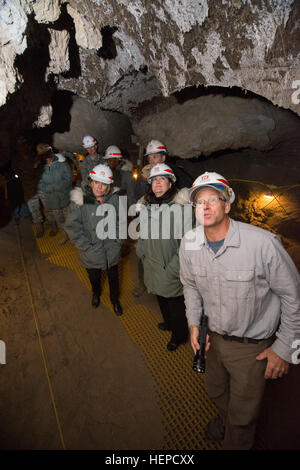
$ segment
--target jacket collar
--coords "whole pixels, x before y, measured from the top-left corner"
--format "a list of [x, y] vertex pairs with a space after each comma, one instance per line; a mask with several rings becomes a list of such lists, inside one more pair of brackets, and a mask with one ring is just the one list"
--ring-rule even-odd
[[[229, 246], [236, 247], [240, 246], [240, 233], [239, 229], [238, 222], [230, 218], [230, 224], [229, 229], [225, 238], [223, 246], [224, 249]], [[196, 232], [197, 240], [200, 246], [206, 245], [208, 248], [208, 242], [202, 225], [198, 224], [196, 228]]]
[[[99, 203], [90, 188], [88, 188], [86, 192], [83, 196], [83, 204], [99, 204]], [[106, 203], [111, 197], [113, 193], [111, 190], [108, 194], [104, 195], [102, 199], [102, 203]]]
[[[189, 199], [188, 188], [183, 188], [179, 190], [177, 190], [177, 191], [174, 195], [171, 201], [165, 202], [165, 204], [172, 204], [176, 203], [181, 205], [185, 205], [190, 203]], [[146, 203], [145, 198], [145, 196], [143, 196], [136, 202], [139, 204], [148, 205], [151, 209], [151, 205]]]
[[83, 204], [96, 204], [97, 202], [97, 201], [94, 195], [92, 195], [94, 194], [90, 192], [83, 194]]
[[240, 245], [240, 232], [238, 222], [230, 218], [230, 226], [227, 234], [225, 238], [224, 245], [225, 246], [239, 247]]

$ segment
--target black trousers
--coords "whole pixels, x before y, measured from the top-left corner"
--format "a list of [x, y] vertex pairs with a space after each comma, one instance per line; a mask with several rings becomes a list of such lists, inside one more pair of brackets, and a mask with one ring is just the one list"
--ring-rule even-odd
[[172, 297], [168, 298], [156, 295], [158, 302], [164, 321], [168, 328], [172, 331], [171, 341], [175, 342], [179, 344], [187, 342], [188, 336], [188, 326], [185, 311], [184, 296]]
[[[110, 299], [113, 304], [117, 302], [119, 298], [119, 285], [118, 268], [118, 264], [107, 269], [107, 273], [108, 277], [110, 293]], [[86, 268], [92, 288], [93, 293], [100, 297], [101, 293], [101, 275], [102, 269], [92, 268], [93, 269]]]

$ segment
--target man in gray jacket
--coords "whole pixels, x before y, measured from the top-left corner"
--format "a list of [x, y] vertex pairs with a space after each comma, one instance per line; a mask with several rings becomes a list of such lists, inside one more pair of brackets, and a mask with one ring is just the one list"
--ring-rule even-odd
[[89, 175], [92, 169], [99, 164], [103, 164], [105, 163], [102, 156], [99, 154], [98, 147], [98, 143], [96, 139], [92, 136], [87, 135], [83, 137], [82, 141], [82, 145], [87, 152], [86, 158], [82, 161], [80, 168], [81, 178], [82, 181], [81, 186], [84, 192], [89, 186]]
[[121, 151], [116, 145], [110, 145], [106, 150], [105, 155], [103, 158], [106, 164], [109, 166], [113, 173], [114, 182], [114, 186], [118, 188], [122, 192], [124, 192], [127, 197], [128, 207], [135, 203], [134, 193], [135, 185], [135, 181], [132, 175], [132, 171], [133, 165], [129, 160], [124, 159]]
[[276, 235], [258, 227], [235, 221], [229, 217], [231, 205], [235, 198], [234, 192], [224, 177], [215, 173], [205, 173], [196, 179], [190, 191], [190, 199], [195, 207], [195, 214], [199, 224], [197, 228], [187, 233], [182, 241], [180, 249], [180, 270], [185, 300], [191, 343], [194, 353], [199, 349], [199, 324], [202, 311], [208, 316], [209, 333], [206, 346], [207, 361], [204, 379], [208, 393], [221, 414], [209, 422], [206, 429], [207, 437], [214, 440], [224, 440], [222, 449], [252, 449], [254, 440], [256, 424], [265, 387], [265, 380], [282, 377], [287, 373], [300, 337], [300, 311], [299, 274], [293, 262]]

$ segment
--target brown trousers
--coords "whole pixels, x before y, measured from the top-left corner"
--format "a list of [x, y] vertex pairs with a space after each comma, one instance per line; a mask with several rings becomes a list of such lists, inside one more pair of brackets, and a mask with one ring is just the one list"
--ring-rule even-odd
[[256, 426], [265, 387], [264, 375], [267, 364], [266, 360], [256, 360], [256, 356], [273, 344], [274, 338], [264, 340], [256, 344], [225, 340], [222, 336], [216, 333], [209, 332], [211, 345], [207, 354], [206, 369], [204, 380], [208, 394], [217, 407], [224, 421], [226, 430], [223, 445], [223, 450], [244, 450], [251, 449], [254, 442]]

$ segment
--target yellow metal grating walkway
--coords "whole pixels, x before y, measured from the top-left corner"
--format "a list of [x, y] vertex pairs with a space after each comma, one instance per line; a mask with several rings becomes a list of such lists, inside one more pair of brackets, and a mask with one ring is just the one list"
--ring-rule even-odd
[[[139, 346], [154, 379], [156, 388], [159, 398], [159, 405], [162, 413], [165, 432], [164, 445], [162, 450], [199, 450], [220, 449], [219, 444], [206, 441], [204, 434], [204, 428], [210, 419], [216, 415], [216, 409], [208, 397], [201, 377], [192, 370], [192, 353], [189, 344], [182, 346], [175, 351], [171, 353], [166, 350], [166, 338], [157, 327], [157, 318], [144, 306], [135, 304], [132, 294], [133, 283], [131, 273], [129, 256], [121, 259], [119, 266], [120, 280], [120, 301], [124, 309], [124, 315], [118, 317], [130, 338]], [[41, 253], [48, 254], [47, 261], [59, 266], [74, 270], [82, 283], [91, 291], [90, 285], [86, 270], [78, 263], [77, 251], [73, 244], [69, 241], [63, 246], [58, 245], [58, 240], [62, 235], [58, 234], [54, 237], [45, 236], [36, 240]], [[100, 302], [113, 312], [109, 297], [107, 276], [103, 282], [103, 288]]]

